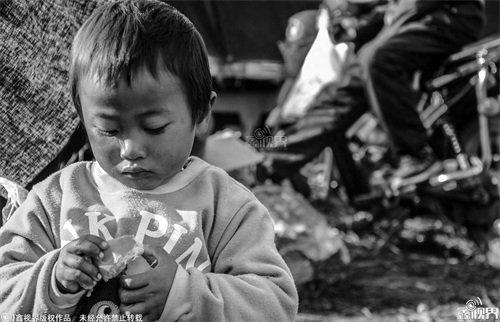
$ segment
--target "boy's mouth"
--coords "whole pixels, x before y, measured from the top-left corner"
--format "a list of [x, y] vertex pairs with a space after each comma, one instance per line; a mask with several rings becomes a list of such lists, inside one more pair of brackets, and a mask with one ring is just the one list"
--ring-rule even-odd
[[132, 178], [141, 178], [149, 175], [151, 172], [145, 169], [138, 167], [127, 167], [122, 170], [122, 175]]

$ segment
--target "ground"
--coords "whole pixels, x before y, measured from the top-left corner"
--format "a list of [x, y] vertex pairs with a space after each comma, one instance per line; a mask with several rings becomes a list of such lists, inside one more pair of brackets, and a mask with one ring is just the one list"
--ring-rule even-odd
[[[431, 216], [424, 214], [410, 215], [403, 210], [393, 211], [384, 218], [384, 213], [370, 225], [356, 227], [353, 218], [360, 222], [372, 215], [368, 212], [356, 212], [334, 195], [325, 201], [311, 203], [286, 187], [272, 185], [253, 189], [257, 196], [269, 208], [273, 218], [280, 228], [278, 242], [279, 251], [292, 248], [299, 251], [290, 252], [284, 255], [295, 276], [300, 299], [298, 322], [319, 321], [391, 321], [404, 322], [457, 321], [457, 309], [464, 306], [470, 300], [480, 301], [485, 307], [500, 307], [500, 271], [486, 264], [484, 256], [467, 235], [465, 228], [450, 221], [443, 216]], [[305, 248], [292, 245], [299, 243], [318, 244], [318, 250], [332, 244], [327, 236], [314, 238], [313, 242], [303, 238], [307, 232], [303, 227], [313, 227], [315, 219], [320, 223], [311, 229], [318, 235], [318, 229], [326, 226], [339, 228], [338, 233], [348, 252], [348, 261], [340, 248], [324, 260], [311, 260]]]

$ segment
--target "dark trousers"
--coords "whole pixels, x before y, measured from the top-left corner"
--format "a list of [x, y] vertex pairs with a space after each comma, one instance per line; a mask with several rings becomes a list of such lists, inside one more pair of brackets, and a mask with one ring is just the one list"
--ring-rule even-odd
[[450, 54], [460, 49], [463, 45], [477, 40], [484, 24], [484, 14], [483, 9], [477, 1], [453, 1], [430, 14], [426, 14], [416, 20], [410, 18], [406, 21], [397, 21], [394, 25], [385, 27], [373, 40], [362, 47], [358, 54], [360, 62], [365, 72], [366, 88], [370, 106], [383, 122], [391, 137], [397, 151], [402, 154], [418, 155], [419, 151], [427, 144], [428, 138], [426, 131], [421, 122], [416, 107], [421, 94], [413, 89], [412, 84], [415, 72], [419, 70], [426, 71], [432, 71]]

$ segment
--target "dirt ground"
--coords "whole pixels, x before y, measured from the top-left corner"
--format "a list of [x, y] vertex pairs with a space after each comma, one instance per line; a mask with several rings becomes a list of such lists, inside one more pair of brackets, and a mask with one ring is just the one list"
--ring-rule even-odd
[[456, 321], [457, 308], [465, 306], [466, 301], [479, 297], [487, 307], [500, 307], [500, 279], [498, 271], [489, 267], [474, 259], [463, 261], [448, 259], [429, 254], [422, 255], [405, 251], [402, 255], [383, 253], [376, 258], [364, 257], [354, 258], [349, 265], [341, 266], [333, 259], [317, 265], [314, 280], [299, 286], [300, 306], [299, 311], [301, 315], [299, 321], [419, 321]]
[[[299, 221], [316, 211], [325, 219], [328, 226], [341, 228], [340, 235], [348, 250], [350, 262], [343, 260], [340, 251], [324, 260], [314, 261], [302, 256], [287, 261], [295, 274], [300, 298], [298, 322], [318, 322], [341, 321], [349, 322], [368, 321], [427, 322], [436, 321], [457, 321], [457, 308], [465, 306], [467, 301], [479, 298], [485, 307], [500, 307], [500, 271], [486, 264], [484, 256], [467, 236], [466, 229], [448, 220], [443, 216], [430, 216], [425, 214], [409, 215], [403, 211], [388, 213], [386, 219], [384, 213], [369, 225], [356, 227], [353, 218], [361, 222], [363, 217], [370, 218], [370, 212], [356, 212], [335, 196], [326, 201], [306, 204], [307, 200], [274, 187], [257, 191], [256, 195], [269, 208], [274, 220]], [[289, 239], [284, 244], [278, 240], [278, 248], [298, 241]], [[321, 247], [326, 240], [316, 239]], [[289, 231], [293, 226], [286, 226]]]

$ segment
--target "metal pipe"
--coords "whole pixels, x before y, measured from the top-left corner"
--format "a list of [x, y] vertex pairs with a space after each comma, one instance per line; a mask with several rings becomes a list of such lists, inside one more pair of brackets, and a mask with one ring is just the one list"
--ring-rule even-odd
[[489, 168], [492, 162], [492, 158], [491, 143], [489, 135], [489, 130], [488, 117], [485, 112], [487, 101], [487, 84], [486, 84], [488, 73], [488, 63], [484, 57], [487, 53], [486, 49], [478, 52], [477, 57], [477, 62], [480, 67], [478, 73], [478, 77], [476, 85], [476, 92], [478, 115], [481, 152], [481, 159], [485, 168]]
[[467, 169], [448, 173], [438, 175], [430, 178], [429, 180], [429, 184], [434, 187], [443, 185], [449, 182], [454, 181], [461, 180], [473, 177], [479, 175], [484, 169], [482, 161], [475, 157], [471, 157], [470, 161], [471, 161], [472, 166]]

